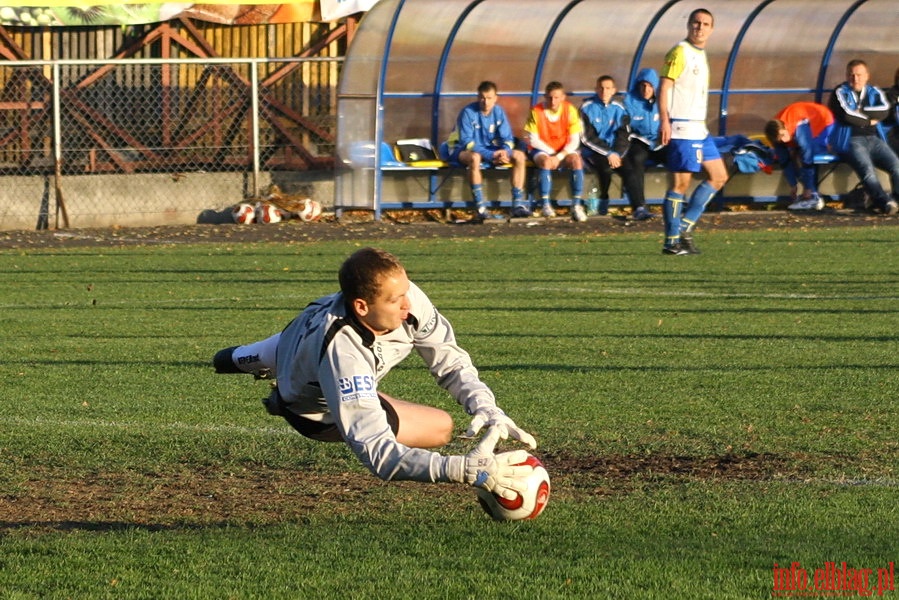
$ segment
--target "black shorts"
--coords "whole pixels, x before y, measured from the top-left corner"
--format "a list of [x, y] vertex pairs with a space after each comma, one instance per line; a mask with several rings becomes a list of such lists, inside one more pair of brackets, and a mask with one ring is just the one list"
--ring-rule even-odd
[[[332, 442], [344, 441], [335, 423], [323, 423], [302, 417], [283, 407], [284, 418], [294, 429], [304, 436], [317, 441]], [[380, 405], [386, 414], [388, 423], [395, 436], [398, 431], [399, 420], [395, 410], [379, 392]]]

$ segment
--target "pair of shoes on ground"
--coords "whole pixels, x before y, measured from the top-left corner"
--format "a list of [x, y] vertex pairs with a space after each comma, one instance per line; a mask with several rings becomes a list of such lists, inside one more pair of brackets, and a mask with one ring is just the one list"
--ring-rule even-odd
[[[583, 222], [587, 220], [587, 215], [584, 206], [580, 203], [572, 204], [571, 215], [572, 220], [579, 222]], [[541, 209], [541, 216], [545, 218], [552, 218], [556, 217], [556, 212], [549, 203], [544, 203]]]
[[788, 210], [797, 211], [809, 210], [820, 211], [825, 207], [825, 201], [817, 194], [813, 194], [810, 198], [804, 199], [798, 199], [787, 207]]
[[678, 242], [671, 246], [665, 246], [662, 251], [663, 254], [680, 256], [687, 255], [694, 255], [701, 254], [701, 252], [695, 244], [692, 235], [688, 234], [682, 234]]

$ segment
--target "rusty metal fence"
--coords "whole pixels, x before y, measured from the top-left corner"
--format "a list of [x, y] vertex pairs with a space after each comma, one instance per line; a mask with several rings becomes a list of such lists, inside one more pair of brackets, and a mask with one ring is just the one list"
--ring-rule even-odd
[[[9, 229], [196, 221], [199, 213], [224, 213], [232, 204], [266, 193], [272, 185], [297, 188], [311, 197], [322, 193], [312, 183], [332, 174], [335, 150], [336, 93], [342, 58], [229, 59], [186, 60], [144, 59], [92, 61], [36, 61], [0, 62], [0, 228]], [[314, 198], [329, 206], [331, 197]]]

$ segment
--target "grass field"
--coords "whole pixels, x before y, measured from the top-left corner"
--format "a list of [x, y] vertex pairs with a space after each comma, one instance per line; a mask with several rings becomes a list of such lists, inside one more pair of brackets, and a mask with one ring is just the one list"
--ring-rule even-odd
[[[659, 598], [766, 598], [800, 594], [783, 588], [806, 573], [809, 596], [864, 595], [865, 579], [838, 574], [869, 569], [868, 592], [898, 598], [890, 569], [899, 556], [899, 227], [804, 229], [707, 232], [699, 239], [702, 256], [662, 257], [656, 233], [375, 242], [401, 256], [410, 274], [455, 325], [457, 336], [508, 413], [539, 439], [538, 451], [554, 479], [548, 510], [533, 523], [493, 523], [465, 486], [378, 481], [362, 469], [344, 446], [310, 443], [264, 411], [265, 381], [213, 374], [208, 361], [218, 348], [262, 338], [280, 329], [309, 300], [335, 290], [337, 266], [359, 243], [149, 245], [124, 248], [0, 252], [0, 353], [0, 598]], [[386, 393], [451, 409], [461, 434], [468, 420], [412, 356], [383, 381]], [[455, 439], [444, 452], [465, 453], [472, 444]]]

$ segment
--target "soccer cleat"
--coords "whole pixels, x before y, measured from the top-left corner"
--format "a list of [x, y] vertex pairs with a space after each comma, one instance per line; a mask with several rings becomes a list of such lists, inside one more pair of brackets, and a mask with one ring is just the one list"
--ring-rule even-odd
[[532, 216], [532, 212], [526, 205], [522, 204], [517, 204], [512, 208], [511, 215], [512, 218], [528, 218]]
[[823, 199], [816, 195], [810, 198], [798, 200], [787, 207], [788, 210], [798, 211], [813, 210], [819, 210], [823, 209], [824, 205]]
[[690, 252], [683, 247], [680, 243], [676, 243], [675, 245], [663, 247], [662, 252], [663, 254], [681, 256], [690, 254]]
[[271, 369], [265, 368], [258, 369], [254, 371], [246, 371], [241, 369], [236, 366], [232, 358], [234, 350], [239, 346], [234, 346], [218, 351], [213, 358], [213, 366], [217, 374], [242, 374], [251, 373], [256, 380], [269, 379], [274, 378]]
[[688, 254], [701, 254], [701, 252], [695, 244], [692, 235], [682, 233], [680, 239], [680, 244], [683, 249], [687, 251]]
[[471, 221], [474, 223], [482, 223], [492, 217], [486, 208], [479, 208], [476, 214]]
[[548, 218], [552, 218], [556, 217], [556, 213], [552, 207], [549, 203], [545, 203], [542, 207], [541, 212], [541, 216]]
[[643, 206], [638, 206], [635, 210], [631, 218], [635, 221], [640, 221], [652, 219], [655, 216], [648, 209]]
[[213, 358], [213, 364], [216, 373], [224, 374], [227, 373], [244, 373], [233, 363], [232, 355], [237, 346], [235, 346], [219, 350]]
[[583, 205], [579, 204], [575, 204], [572, 208], [571, 215], [573, 220], [577, 222], [583, 222], [587, 220], [587, 216]]

